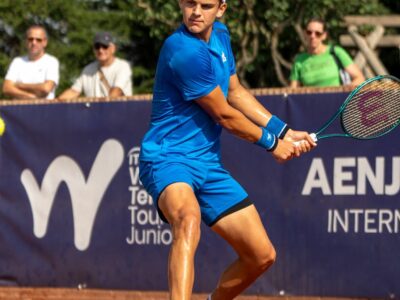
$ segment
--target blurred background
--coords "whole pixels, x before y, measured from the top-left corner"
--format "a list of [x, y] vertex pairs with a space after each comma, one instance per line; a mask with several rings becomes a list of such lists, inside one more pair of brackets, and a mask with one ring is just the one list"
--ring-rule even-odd
[[[38, 23], [46, 26], [49, 36], [47, 52], [57, 57], [60, 62], [60, 83], [57, 89], [58, 93], [69, 87], [85, 65], [93, 60], [92, 41], [94, 34], [98, 31], [109, 31], [116, 35], [119, 49], [117, 56], [127, 59], [131, 63], [133, 70], [134, 94], [151, 93], [157, 58], [162, 42], [176, 27], [180, 22], [180, 14], [177, 0], [38, 0], [34, 1], [22, 0], [1, 0], [0, 5], [0, 85], [2, 82], [12, 58], [25, 53], [24, 38], [26, 28], [33, 23]], [[238, 74], [245, 85], [251, 88], [287, 86], [291, 66], [295, 55], [303, 49], [301, 31], [307, 19], [314, 16], [322, 17], [327, 23], [331, 43], [340, 44], [339, 37], [348, 31], [343, 17], [350, 15], [386, 16], [400, 14], [400, 1], [384, 0], [360, 0], [356, 1], [340, 0], [228, 0], [229, 7], [223, 21], [227, 24], [231, 32], [232, 43], [236, 54]], [[390, 74], [400, 77], [400, 45], [396, 47], [384, 47], [377, 49], [380, 60]], [[358, 27], [359, 34], [366, 36], [373, 31], [373, 26], [363, 25]], [[385, 28], [385, 34], [398, 34], [399, 27]], [[344, 46], [354, 58], [357, 50]]]

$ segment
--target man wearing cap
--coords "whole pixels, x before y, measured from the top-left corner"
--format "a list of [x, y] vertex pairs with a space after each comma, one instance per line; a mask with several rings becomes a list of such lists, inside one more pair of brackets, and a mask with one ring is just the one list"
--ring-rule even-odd
[[128, 62], [115, 56], [116, 48], [115, 42], [113, 36], [108, 32], [100, 32], [95, 35], [93, 42], [93, 47], [96, 60], [85, 67], [80, 75], [75, 81], [72, 87], [64, 91], [57, 99], [66, 100], [79, 97], [82, 93], [87, 97], [111, 97], [128, 96], [132, 95], [132, 84], [131, 77], [132, 75], [131, 68]]
[[59, 62], [56, 57], [48, 54], [45, 51], [48, 42], [47, 33], [44, 27], [40, 25], [31, 25], [26, 32], [26, 46], [28, 53], [24, 56], [14, 58], [10, 65], [3, 84], [3, 93], [7, 96], [17, 99], [25, 99], [42, 98], [53, 99], [55, 96], [55, 90], [59, 80]]

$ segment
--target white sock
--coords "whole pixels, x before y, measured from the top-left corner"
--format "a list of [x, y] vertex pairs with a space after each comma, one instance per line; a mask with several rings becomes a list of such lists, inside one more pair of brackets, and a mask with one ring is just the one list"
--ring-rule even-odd
[[207, 300], [212, 300], [211, 295], [210, 293], [207, 298]]

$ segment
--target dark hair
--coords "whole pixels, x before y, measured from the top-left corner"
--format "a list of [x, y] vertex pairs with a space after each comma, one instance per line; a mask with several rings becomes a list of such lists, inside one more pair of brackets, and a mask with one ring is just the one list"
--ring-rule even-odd
[[327, 32], [327, 28], [326, 23], [322, 18], [318, 17], [313, 17], [309, 19], [306, 24], [306, 28], [311, 22], [316, 22], [322, 24], [324, 33], [326, 30]]
[[32, 24], [34, 25], [30, 25], [26, 31], [26, 36], [27, 36], [29, 31], [32, 29], [41, 29], [44, 33], [47, 40], [48, 37], [47, 31], [46, 29], [43, 25], [37, 24]]

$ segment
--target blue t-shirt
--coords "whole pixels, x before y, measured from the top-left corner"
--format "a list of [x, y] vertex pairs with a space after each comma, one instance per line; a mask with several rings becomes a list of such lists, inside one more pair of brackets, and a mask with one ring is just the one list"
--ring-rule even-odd
[[140, 159], [144, 161], [157, 161], [169, 159], [182, 159], [186, 158], [204, 161], [220, 161], [220, 142], [221, 126], [214, 122], [210, 116], [197, 104], [193, 101], [208, 94], [219, 86], [227, 98], [230, 76], [236, 73], [235, 62], [230, 43], [230, 37], [226, 26], [219, 22], [215, 22], [210, 39], [208, 43], [192, 35], [183, 24], [166, 40], [161, 50], [157, 67], [153, 92], [152, 111], [150, 127], [144, 138], [142, 143]]

